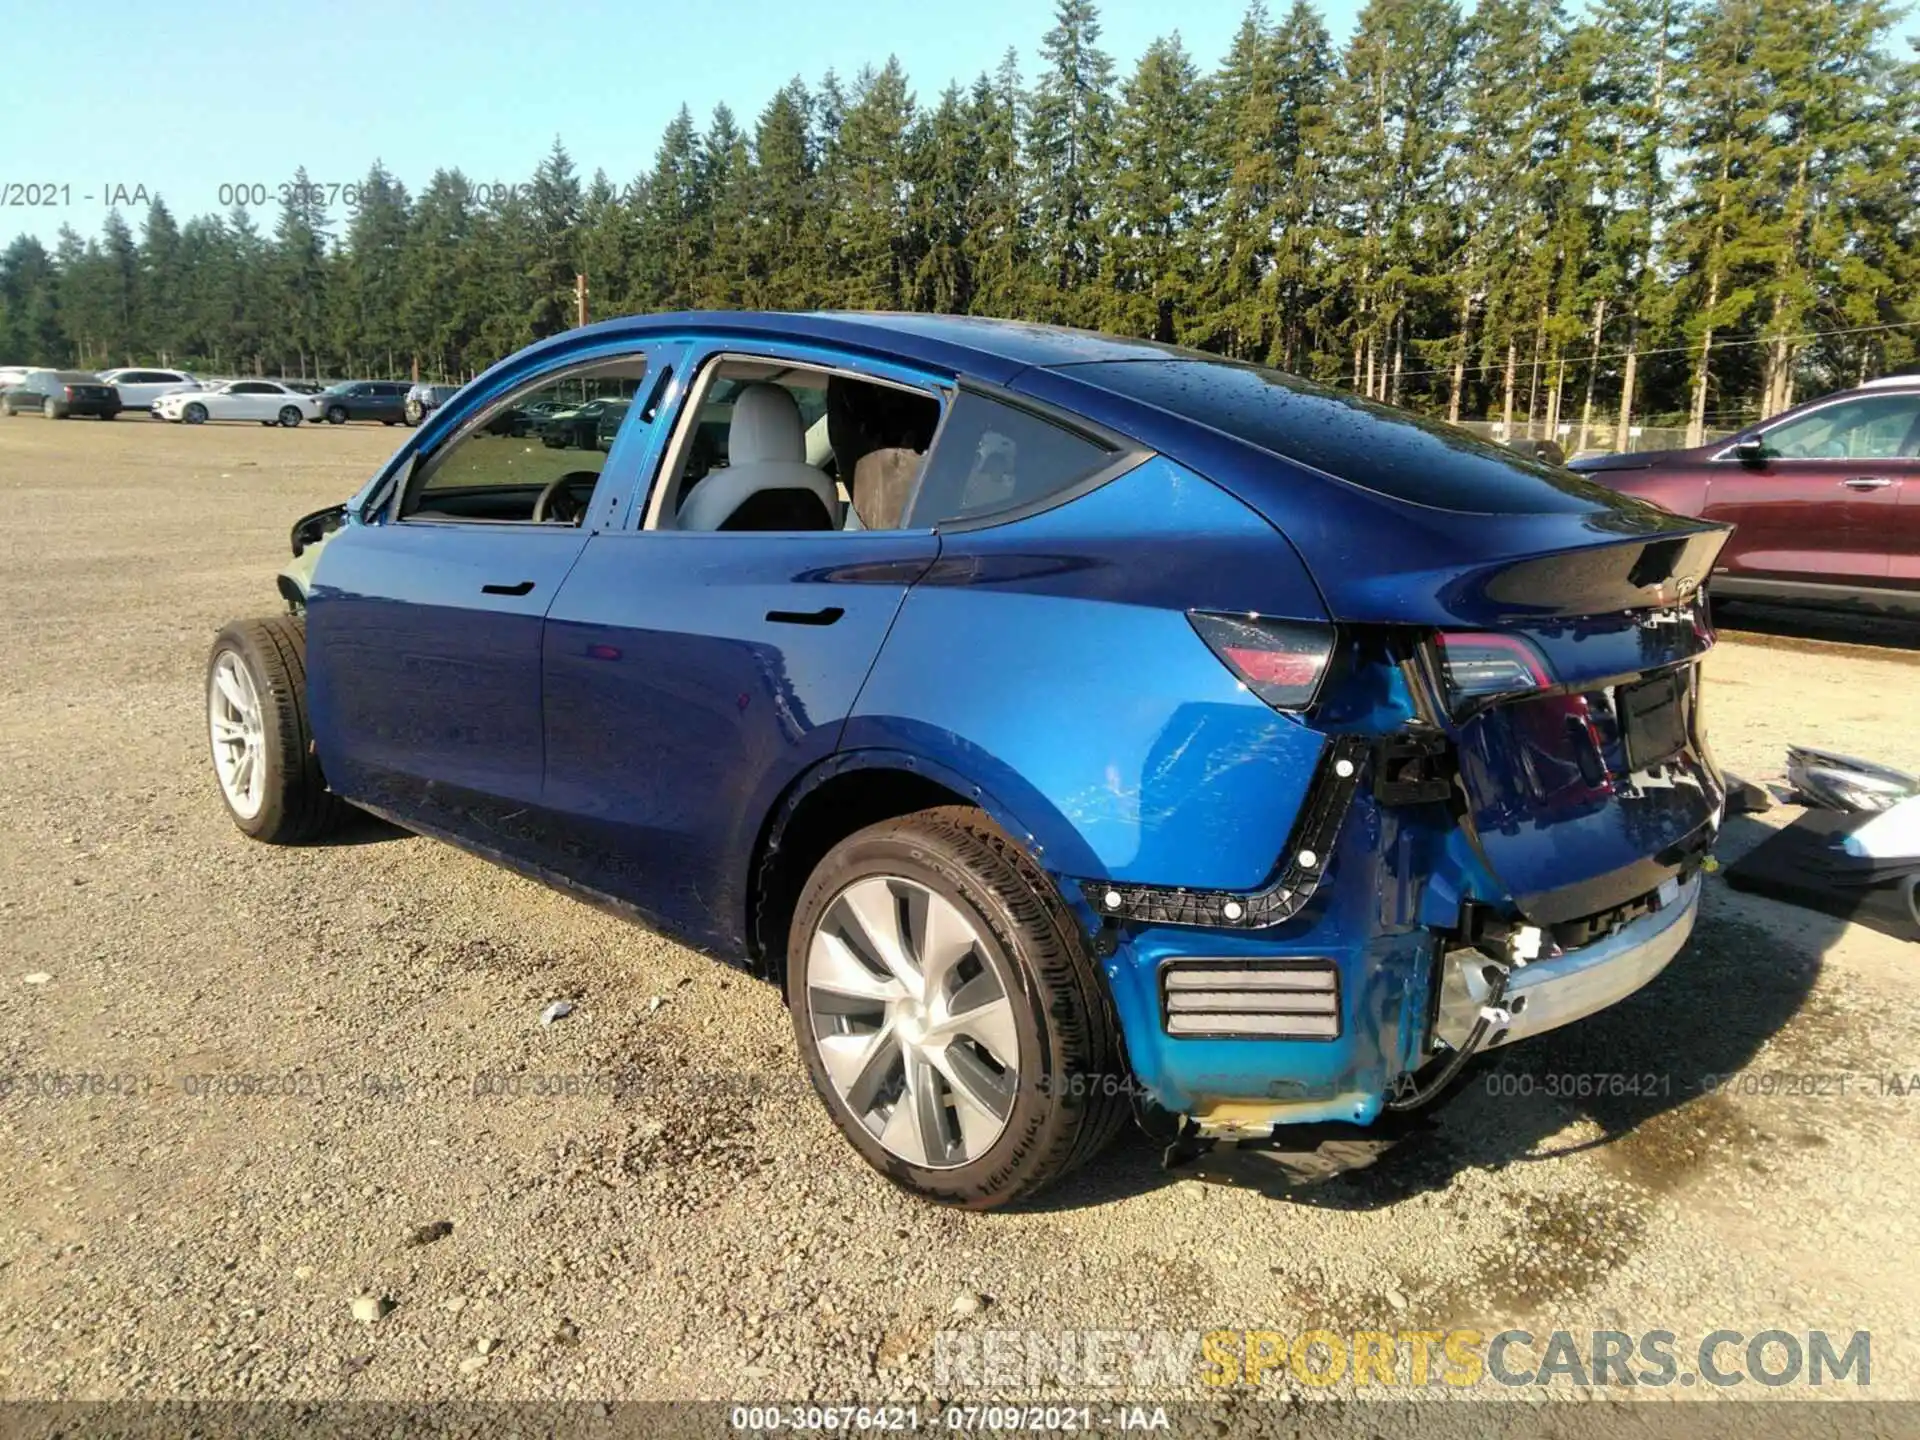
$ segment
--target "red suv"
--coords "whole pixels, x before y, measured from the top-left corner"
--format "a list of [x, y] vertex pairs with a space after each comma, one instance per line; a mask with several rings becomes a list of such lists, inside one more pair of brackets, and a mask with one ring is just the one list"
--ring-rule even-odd
[[1717, 442], [1692, 449], [1589, 457], [1570, 466], [1624, 492], [1677, 512], [1736, 525], [1714, 568], [1709, 586], [1715, 596], [1793, 601], [1822, 606], [1920, 613], [1920, 373], [1890, 377], [1813, 401]]

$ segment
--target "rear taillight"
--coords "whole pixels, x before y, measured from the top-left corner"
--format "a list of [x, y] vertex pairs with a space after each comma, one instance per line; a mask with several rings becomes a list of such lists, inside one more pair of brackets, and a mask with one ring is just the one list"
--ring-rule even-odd
[[1553, 683], [1540, 656], [1525, 640], [1509, 635], [1494, 633], [1441, 632], [1436, 636], [1441, 681], [1449, 708], [1455, 710], [1510, 696], [1550, 688]]
[[63, 397], [71, 401], [74, 397], [74, 391], [72, 386], [63, 386]]
[[1249, 690], [1277, 710], [1296, 711], [1310, 707], [1319, 689], [1333, 648], [1334, 630], [1329, 626], [1305, 622], [1273, 620], [1253, 615], [1229, 615], [1192, 611], [1188, 619], [1208, 646]]

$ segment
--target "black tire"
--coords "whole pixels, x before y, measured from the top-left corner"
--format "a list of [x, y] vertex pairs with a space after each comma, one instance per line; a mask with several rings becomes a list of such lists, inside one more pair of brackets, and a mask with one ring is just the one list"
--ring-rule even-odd
[[[797, 1041], [815, 1088], [841, 1131], [871, 1165], [907, 1190], [943, 1204], [985, 1210], [1022, 1200], [1071, 1172], [1104, 1149], [1129, 1114], [1126, 1060], [1102, 979], [1070, 914], [1044, 874], [1006, 834], [975, 808], [956, 806], [921, 811], [861, 830], [836, 846], [816, 868], [800, 896], [788, 942], [787, 990]], [[1014, 1099], [1003, 1131], [981, 1155], [951, 1168], [927, 1168], [909, 1162], [881, 1144], [846, 1104], [826, 1074], [816, 1038], [806, 976], [811, 942], [834, 901], [855, 881], [881, 875], [903, 878], [945, 897], [975, 924], [977, 942], [997, 947], [1015, 983], [1006, 988], [1020, 1038], [1021, 1057]]]
[[103, 421], [113, 421], [117, 416], [117, 412], [107, 412], [101, 414], [98, 418]]
[[351, 813], [350, 807], [327, 790], [313, 746], [306, 704], [306, 671], [303, 620], [289, 615], [231, 622], [217, 636], [209, 657], [206, 686], [212, 691], [215, 669], [224, 654], [231, 653], [246, 667], [260, 703], [265, 765], [264, 797], [256, 814], [248, 817], [235, 808], [216, 776], [216, 789], [238, 829], [252, 838], [274, 844], [300, 844], [318, 839], [337, 829]]
[[278, 414], [278, 424], [285, 428], [293, 428], [298, 426], [303, 418], [299, 408], [289, 405], [281, 408]]
[[182, 417], [184, 422], [190, 425], [198, 425], [206, 422], [208, 418], [208, 412], [205, 406], [197, 401], [184, 406]]
[[339, 425], [347, 422], [348, 412], [343, 406], [333, 405], [326, 410], [325, 417], [329, 424]]

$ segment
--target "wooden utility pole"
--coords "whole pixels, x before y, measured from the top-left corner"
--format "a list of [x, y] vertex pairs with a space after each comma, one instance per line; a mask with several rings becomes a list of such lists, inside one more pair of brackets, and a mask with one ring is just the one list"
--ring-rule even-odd
[[577, 273], [575, 282], [576, 322], [577, 326], [585, 326], [588, 322], [588, 287], [587, 276], [583, 273]]

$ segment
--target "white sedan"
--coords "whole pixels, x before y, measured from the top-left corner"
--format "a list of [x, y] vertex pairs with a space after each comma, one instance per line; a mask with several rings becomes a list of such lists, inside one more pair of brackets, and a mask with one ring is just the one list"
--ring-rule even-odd
[[210, 420], [254, 421], [266, 425], [296, 426], [304, 420], [316, 422], [322, 418], [321, 402], [317, 396], [306, 394], [273, 380], [247, 379], [230, 381], [211, 389], [170, 393], [155, 400], [153, 413], [161, 419], [195, 425]]

